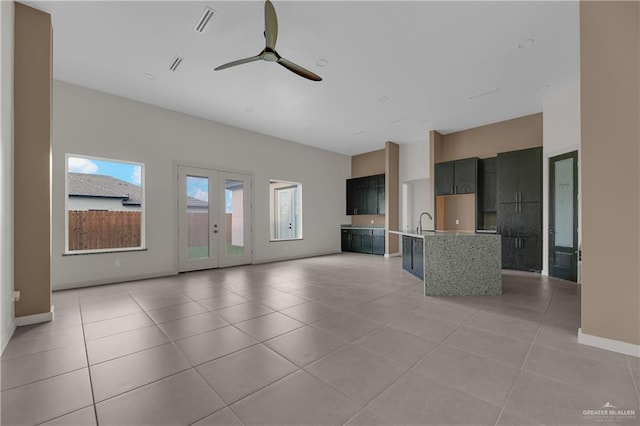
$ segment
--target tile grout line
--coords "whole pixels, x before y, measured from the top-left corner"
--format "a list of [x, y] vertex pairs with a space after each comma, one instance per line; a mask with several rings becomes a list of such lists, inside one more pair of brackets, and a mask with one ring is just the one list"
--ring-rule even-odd
[[[458, 327], [453, 330], [442, 340], [435, 346], [431, 349], [421, 358], [410, 367], [394, 381], [377, 395], [373, 398], [351, 417], [343, 424], [345, 424], [352, 420], [365, 410], [370, 406], [379, 398], [399, 381], [405, 377], [410, 372], [414, 371], [414, 367], [425, 359], [439, 347], [443, 344], [444, 340], [445, 340], [463, 326], [468, 319], [459, 324]], [[369, 334], [374, 333], [373, 332], [367, 333]], [[362, 348], [362, 349], [366, 350], [366, 348]], [[380, 327], [387, 325], [385, 324]], [[478, 399], [474, 396], [472, 397]], [[380, 329], [379, 328], [373, 331]]]
[[532, 340], [529, 348], [514, 380], [510, 387], [507, 397], [505, 401], [504, 405], [501, 410], [495, 424], [497, 426], [509, 402], [518, 379], [524, 371], [523, 369], [529, 357], [530, 353], [533, 348], [534, 344], [542, 326], [542, 324], [556, 295], [557, 289], [557, 284], [554, 288], [553, 294], [548, 303], [543, 316], [539, 322], [537, 328], [536, 333]]
[[87, 370], [89, 378], [89, 382], [91, 391], [91, 395], [93, 404], [93, 408], [96, 424], [96, 426], [99, 426], [100, 423], [98, 417], [94, 389], [91, 371], [88, 354], [87, 342], [84, 327], [84, 323], [82, 322], [83, 316], [83, 311], [82, 306], [79, 301], [80, 318], [82, 324], [83, 342], [84, 340], [85, 353], [87, 364]]
[[[636, 396], [640, 407], [640, 384], [636, 379], [636, 377], [633, 370], [631, 366], [631, 358], [628, 354], [627, 357], [627, 363], [635, 389], [636, 393]], [[639, 360], [640, 363], [640, 357], [638, 360]]]

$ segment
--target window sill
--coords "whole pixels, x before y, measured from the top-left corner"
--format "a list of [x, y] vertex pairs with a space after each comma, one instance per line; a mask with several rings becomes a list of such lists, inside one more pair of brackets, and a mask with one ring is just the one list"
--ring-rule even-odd
[[305, 239], [303, 238], [293, 238], [289, 239], [270, 239], [269, 242], [280, 242], [295, 241], [299, 241]]
[[130, 252], [137, 252], [148, 251], [148, 248], [127, 248], [123, 249], [114, 249], [96, 250], [76, 251], [70, 252], [66, 252], [62, 254], [63, 257], [70, 256], [94, 255], [97, 254], [121, 253]]

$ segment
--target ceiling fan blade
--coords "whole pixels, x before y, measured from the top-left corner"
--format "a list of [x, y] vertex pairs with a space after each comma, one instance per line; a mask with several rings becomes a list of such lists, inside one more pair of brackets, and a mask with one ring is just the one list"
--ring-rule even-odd
[[214, 69], [216, 71], [224, 69], [243, 64], [259, 60], [263, 58], [259, 55], [251, 57], [237, 60], [236, 60], [219, 66]]
[[301, 76], [310, 80], [317, 81], [322, 81], [322, 78], [316, 74], [286, 59], [281, 57], [276, 61], [281, 65], [293, 72]]
[[266, 47], [271, 49], [275, 49], [275, 45], [277, 40], [278, 30], [278, 25], [276, 12], [274, 6], [270, 0], [266, 0], [265, 5], [265, 31]]

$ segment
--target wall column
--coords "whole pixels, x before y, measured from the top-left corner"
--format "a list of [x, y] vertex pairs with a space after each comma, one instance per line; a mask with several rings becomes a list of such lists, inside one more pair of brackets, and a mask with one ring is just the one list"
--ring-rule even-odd
[[51, 320], [51, 287], [50, 270], [51, 248], [51, 133], [52, 77], [52, 31], [50, 15], [17, 2], [15, 8], [14, 61], [14, 289], [20, 292], [20, 300], [15, 303], [16, 324], [21, 325]]
[[581, 87], [581, 109], [582, 220], [582, 327], [579, 336], [579, 342], [640, 356], [640, 135], [640, 6], [639, 2], [611, 1], [594, 2], [580, 1]]
[[392, 142], [385, 142], [385, 172], [386, 176], [385, 189], [385, 226], [386, 230], [385, 243], [385, 254], [389, 255], [400, 252], [398, 235], [388, 233], [389, 230], [399, 230], [399, 192], [400, 188], [399, 177], [399, 145]]

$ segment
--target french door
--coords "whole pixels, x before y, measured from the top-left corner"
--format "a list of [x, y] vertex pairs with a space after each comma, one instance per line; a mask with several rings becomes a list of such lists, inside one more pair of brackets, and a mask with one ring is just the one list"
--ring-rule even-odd
[[573, 281], [577, 281], [577, 267], [579, 258], [578, 237], [578, 155], [577, 150], [569, 153], [550, 158], [549, 165], [549, 274], [554, 277]]
[[182, 166], [178, 166], [179, 201], [179, 268], [180, 272], [246, 264], [251, 262], [251, 176], [242, 174], [224, 172], [210, 169]]

